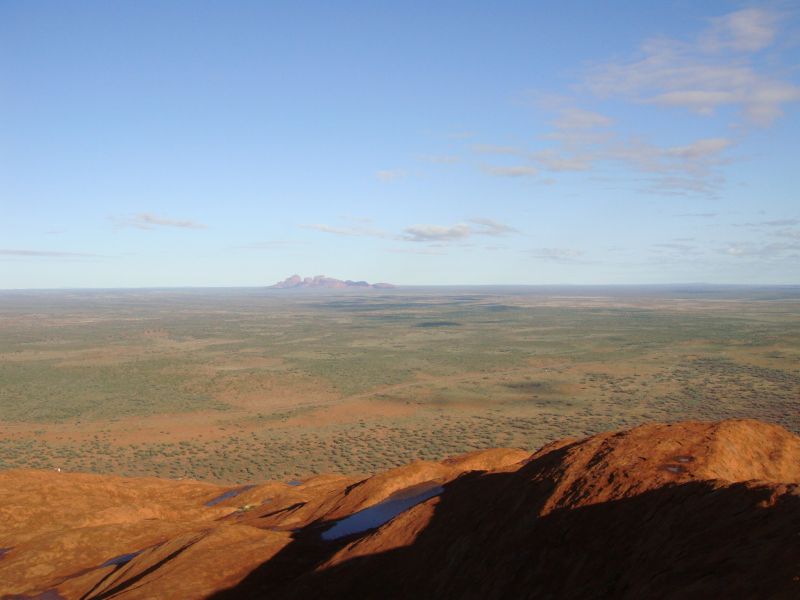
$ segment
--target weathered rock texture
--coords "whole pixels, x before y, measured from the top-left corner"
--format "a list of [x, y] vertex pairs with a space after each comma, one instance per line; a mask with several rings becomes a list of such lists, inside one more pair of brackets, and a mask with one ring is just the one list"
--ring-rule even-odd
[[[33, 471], [0, 472], [0, 595], [57, 598], [537, 598], [800, 598], [800, 439], [779, 427], [752, 421], [727, 421], [719, 423], [652, 424], [626, 431], [552, 443], [532, 455], [518, 450], [485, 450], [438, 463], [417, 462], [362, 480], [338, 476], [316, 476], [297, 486], [274, 482], [232, 490], [204, 483]], [[434, 495], [404, 510], [383, 525], [328, 541], [321, 535], [335, 523], [357, 513], [356, 521], [413, 495], [419, 489]]]

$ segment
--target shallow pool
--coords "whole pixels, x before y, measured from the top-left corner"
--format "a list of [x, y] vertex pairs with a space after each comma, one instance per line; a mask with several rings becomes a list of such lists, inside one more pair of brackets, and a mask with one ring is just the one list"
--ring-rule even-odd
[[322, 533], [322, 539], [328, 541], [363, 532], [381, 526], [406, 510], [430, 498], [441, 494], [445, 489], [437, 482], [428, 482], [404, 489], [396, 492], [380, 503], [357, 512], [336, 522], [333, 526]]

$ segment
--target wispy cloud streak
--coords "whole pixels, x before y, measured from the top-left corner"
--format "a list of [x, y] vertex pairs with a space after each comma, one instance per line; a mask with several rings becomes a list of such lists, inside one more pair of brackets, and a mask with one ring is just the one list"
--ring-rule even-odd
[[769, 125], [782, 114], [784, 104], [800, 101], [800, 87], [756, 67], [751, 55], [772, 45], [777, 35], [778, 15], [765, 9], [748, 8], [713, 20], [710, 26], [695, 39], [687, 41], [666, 38], [650, 39], [641, 46], [639, 56], [629, 60], [607, 62], [596, 66], [588, 74], [585, 87], [600, 97], [619, 96], [639, 102], [663, 106], [684, 108], [702, 115], [712, 115], [722, 106], [738, 107], [749, 122], [762, 126]]
[[144, 230], [148, 230], [160, 227], [167, 227], [187, 229], [206, 229], [206, 225], [190, 220], [167, 218], [150, 213], [144, 212], [130, 216], [121, 218], [111, 218], [117, 225], [123, 227], [131, 227]]
[[99, 255], [90, 253], [67, 252], [61, 251], [32, 250], [23, 249], [0, 249], [0, 256], [21, 257], [33, 257], [56, 258], [94, 257], [100, 256]]

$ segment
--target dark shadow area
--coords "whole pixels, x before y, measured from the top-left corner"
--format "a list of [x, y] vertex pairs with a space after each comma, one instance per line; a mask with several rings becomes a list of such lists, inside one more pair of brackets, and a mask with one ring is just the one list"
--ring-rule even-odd
[[[537, 516], [554, 489], [551, 481], [535, 477], [562, 459], [562, 448], [527, 464], [514, 473], [467, 474], [446, 485], [431, 519], [409, 546], [385, 550], [367, 533], [329, 542], [321, 541], [320, 534], [332, 523], [317, 523], [296, 532], [293, 542], [234, 587], [214, 595], [214, 600], [241, 598], [538, 598], [800, 598], [800, 493], [773, 498], [774, 487], [742, 484], [716, 488], [712, 482], [693, 482], [659, 488], [630, 498], [571, 509], [558, 509], [542, 517]], [[347, 560], [323, 570], [314, 570], [354, 540], [369, 554]]]
[[194, 544], [194, 541], [188, 544], [180, 547], [171, 553], [135, 575], [122, 581], [121, 583], [97, 594], [94, 594], [95, 590], [101, 587], [107, 580], [115, 575], [118, 569], [122, 567], [125, 563], [118, 565], [117, 568], [99, 581], [85, 594], [81, 598], [81, 600], [103, 600], [114, 596], [129, 589], [148, 575], [156, 571], [178, 556]]

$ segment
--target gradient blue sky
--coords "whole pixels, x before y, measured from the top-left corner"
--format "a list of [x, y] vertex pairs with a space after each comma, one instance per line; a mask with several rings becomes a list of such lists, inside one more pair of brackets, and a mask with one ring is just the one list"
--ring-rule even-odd
[[0, 288], [264, 285], [295, 273], [410, 284], [661, 283], [800, 283], [800, 15], [791, 2], [485, 2], [81, 2], [4, 0], [0, 8]]

